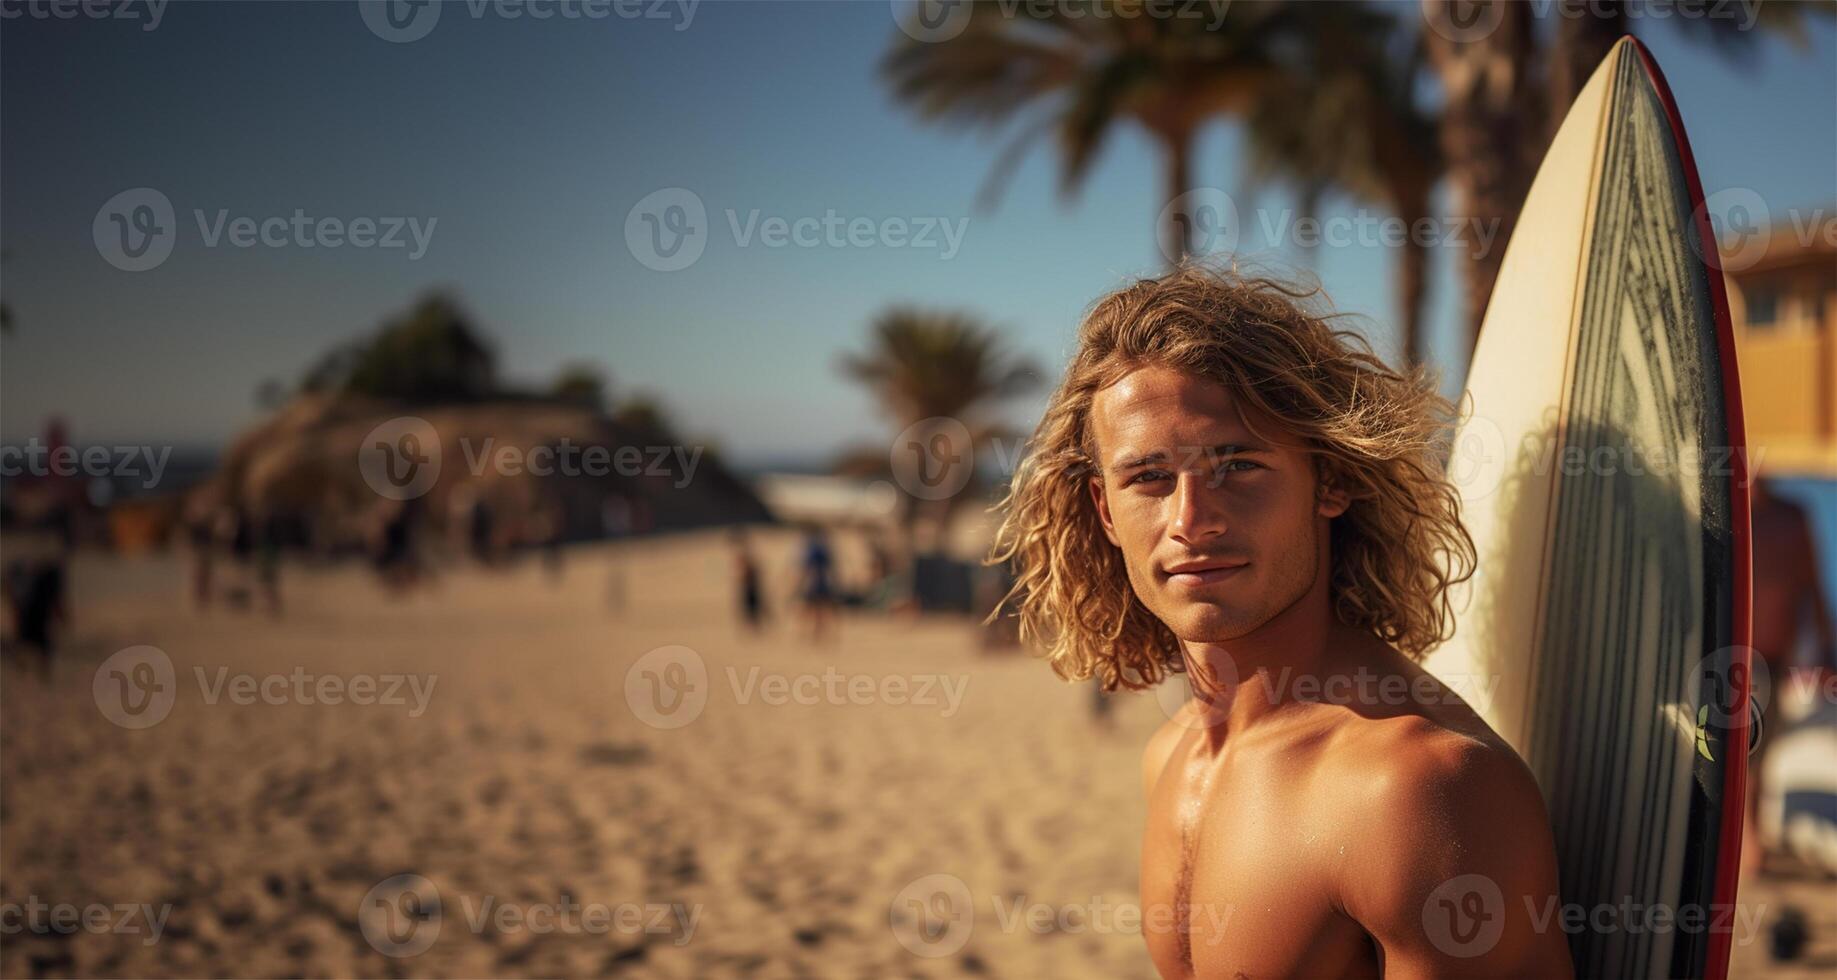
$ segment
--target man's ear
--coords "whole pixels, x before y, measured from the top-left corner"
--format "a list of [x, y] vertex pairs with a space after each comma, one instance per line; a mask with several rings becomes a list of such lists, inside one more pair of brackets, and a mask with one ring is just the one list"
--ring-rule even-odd
[[1350, 494], [1339, 486], [1328, 477], [1323, 476], [1317, 484], [1316, 496], [1318, 516], [1330, 519], [1340, 516], [1349, 508], [1351, 501]]
[[1107, 538], [1114, 546], [1121, 547], [1120, 543], [1114, 528], [1101, 478], [1097, 476], [1088, 477], [1088, 487], [1097, 513]]

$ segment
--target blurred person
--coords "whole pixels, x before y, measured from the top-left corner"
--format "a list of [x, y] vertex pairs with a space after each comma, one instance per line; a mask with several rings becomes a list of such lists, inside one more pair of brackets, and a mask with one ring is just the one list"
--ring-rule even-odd
[[745, 529], [736, 527], [731, 533], [730, 540], [733, 550], [735, 574], [741, 620], [750, 631], [755, 632], [762, 630], [766, 623], [767, 615], [764, 601], [761, 568], [753, 552]]
[[282, 611], [280, 575], [281, 548], [284, 531], [282, 518], [274, 514], [268, 514], [255, 522], [254, 560], [257, 584], [263, 606], [271, 617], [279, 618]]
[[[992, 559], [1016, 564], [1015, 602], [1024, 632], [1041, 640], [1061, 677], [1141, 690], [1183, 672], [1193, 693], [1148, 742], [1141, 772], [1149, 807], [1141, 864], [1144, 938], [1164, 978], [1268, 976], [1572, 976], [1564, 932], [1539, 928], [1527, 909], [1559, 901], [1554, 840], [1540, 791], [1526, 765], [1471, 709], [1416, 662], [1453, 629], [1446, 589], [1472, 573], [1474, 549], [1433, 449], [1454, 413], [1426, 376], [1393, 372], [1352, 335], [1310, 311], [1308, 290], [1185, 264], [1161, 278], [1141, 280], [1100, 300], [1082, 324], [1075, 352], [1011, 487]], [[1505, 899], [1496, 943], [1464, 958], [1429, 936], [1427, 914], [1445, 883], [1469, 874], [1491, 879]], [[1359, 696], [1371, 679], [1401, 682], [1414, 698]], [[1304, 697], [1292, 681], [1299, 675], [1328, 692], [1344, 681], [1345, 697]]]
[[226, 504], [217, 509], [212, 527], [216, 551], [229, 557], [235, 569], [226, 588], [222, 590], [225, 601], [234, 608], [245, 608], [251, 600], [252, 563], [254, 552], [254, 533], [250, 520], [241, 508]]
[[403, 592], [415, 585], [420, 576], [420, 565], [416, 538], [418, 530], [419, 498], [384, 501], [378, 512], [371, 538], [371, 556], [373, 567], [386, 586], [397, 592]]
[[62, 535], [29, 534], [10, 534], [7, 543], [9, 558], [2, 576], [5, 601], [15, 642], [25, 650], [21, 651], [27, 670], [43, 679], [49, 680], [61, 633], [70, 627], [71, 619], [67, 594], [67, 558], [69, 550]]
[[1837, 662], [1837, 638], [1822, 587], [1818, 552], [1810, 521], [1801, 506], [1776, 494], [1771, 477], [1759, 476], [1751, 484], [1753, 572], [1752, 640], [1755, 655], [1761, 658], [1768, 684], [1759, 691], [1759, 734], [1748, 764], [1746, 827], [1743, 840], [1742, 867], [1744, 873], [1764, 871], [1766, 854], [1759, 834], [1758, 802], [1762, 797], [1766, 758], [1784, 720], [1778, 706], [1795, 670], [1794, 655], [1803, 641], [1802, 630], [1808, 619], [1817, 646], [1818, 662], [1810, 666], [1820, 683]]
[[835, 628], [838, 601], [834, 577], [834, 559], [826, 533], [821, 525], [808, 526], [801, 556], [798, 589], [812, 639], [820, 642], [832, 634]]
[[191, 514], [184, 523], [190, 552], [192, 597], [195, 606], [200, 610], [208, 608], [212, 597], [213, 577], [215, 553], [215, 538], [209, 513]]
[[[619, 541], [633, 532], [633, 509], [630, 498], [617, 492], [604, 495], [601, 501], [601, 522], [603, 535], [610, 541]], [[628, 596], [626, 575], [619, 553], [615, 550], [608, 564], [607, 591], [607, 605], [615, 611], [624, 609]]]

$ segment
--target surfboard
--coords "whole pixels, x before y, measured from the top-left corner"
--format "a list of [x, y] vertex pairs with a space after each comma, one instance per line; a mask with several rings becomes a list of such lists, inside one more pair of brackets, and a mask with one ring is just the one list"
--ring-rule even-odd
[[[1468, 411], [1451, 448], [1449, 465], [1478, 554], [1477, 574], [1455, 592], [1456, 633], [1427, 659], [1427, 668], [1461, 691], [1528, 763], [1543, 792], [1557, 842], [1563, 904], [1588, 916], [1582, 929], [1565, 929], [1579, 977], [1724, 977], [1740, 846], [1748, 726], [1749, 522], [1741, 403], [1727, 301], [1695, 167], [1676, 106], [1654, 60], [1628, 37], [1615, 46], [1572, 105], [1533, 181], [1483, 321], [1468, 380]], [[1669, 930], [1645, 917], [1662, 909]]]

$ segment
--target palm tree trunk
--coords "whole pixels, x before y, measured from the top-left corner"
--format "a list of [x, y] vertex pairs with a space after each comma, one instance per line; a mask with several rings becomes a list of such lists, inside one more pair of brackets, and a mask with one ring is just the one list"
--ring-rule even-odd
[[[1529, 5], [1511, 0], [1494, 0], [1503, 3], [1498, 26], [1478, 39], [1457, 41], [1433, 30], [1423, 32], [1446, 99], [1439, 139], [1460, 209], [1469, 220], [1499, 224], [1491, 248], [1470, 253], [1463, 269], [1464, 286], [1463, 314], [1470, 334], [1476, 336], [1534, 167], [1545, 147], [1539, 107], [1542, 93], [1531, 84], [1530, 71], [1536, 47]], [[1451, 0], [1422, 0], [1428, 8]]]
[[[1176, 130], [1164, 130], [1159, 134], [1162, 145], [1164, 173], [1164, 199], [1169, 205], [1192, 189], [1191, 180], [1191, 154], [1192, 138], [1190, 133]], [[1184, 210], [1173, 215], [1174, 219], [1158, 226], [1157, 233], [1162, 254], [1169, 257], [1170, 265], [1175, 265], [1192, 253], [1195, 236], [1195, 216]]]
[[1559, 0], [1554, 46], [1550, 59], [1548, 130], [1552, 137], [1583, 86], [1622, 35], [1626, 34], [1626, 14], [1619, 0], [1593, 0], [1587, 3], [1576, 0]]
[[[1407, 238], [1399, 256], [1397, 288], [1400, 305], [1401, 346], [1405, 362], [1412, 365], [1425, 363], [1428, 353], [1423, 332], [1427, 286], [1427, 248], [1412, 235]], [[1410, 218], [1412, 228], [1418, 218]]]

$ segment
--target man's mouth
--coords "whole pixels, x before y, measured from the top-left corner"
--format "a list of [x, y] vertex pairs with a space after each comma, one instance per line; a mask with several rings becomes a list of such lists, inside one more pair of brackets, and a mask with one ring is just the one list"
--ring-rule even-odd
[[1249, 563], [1244, 561], [1190, 561], [1167, 566], [1165, 570], [1170, 584], [1176, 586], [1197, 587], [1211, 585], [1225, 580], [1247, 567]]

